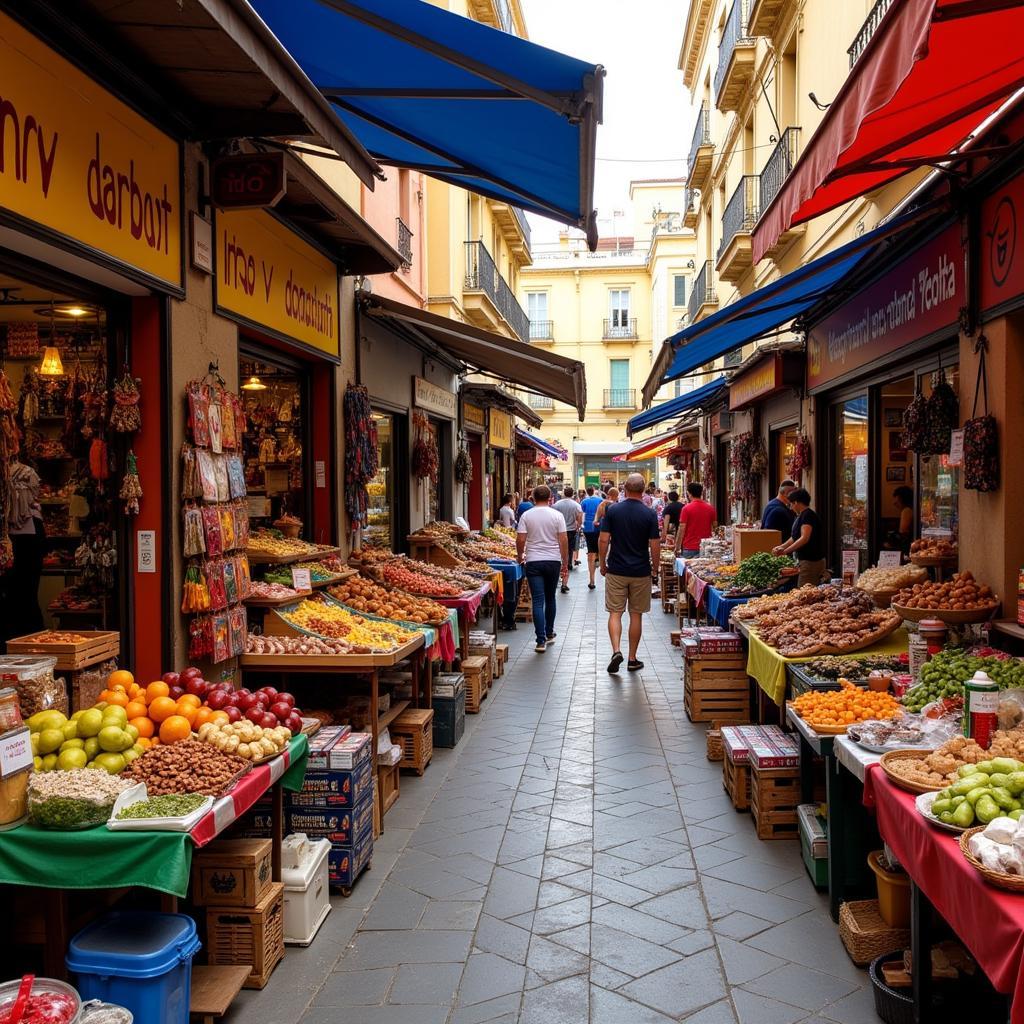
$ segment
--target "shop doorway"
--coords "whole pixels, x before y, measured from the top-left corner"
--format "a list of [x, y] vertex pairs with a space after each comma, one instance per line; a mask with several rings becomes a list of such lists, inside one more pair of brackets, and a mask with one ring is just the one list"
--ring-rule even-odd
[[777, 494], [779, 486], [784, 479], [792, 479], [792, 463], [799, 435], [799, 427], [795, 424], [771, 430], [769, 454], [770, 463], [769, 500]]
[[868, 396], [865, 391], [833, 407], [832, 435], [835, 439], [837, 478], [837, 505], [835, 519], [837, 526], [839, 553], [835, 564], [842, 564], [842, 551], [853, 550], [858, 551], [859, 571], [868, 567], [870, 537], [869, 464]]
[[485, 524], [484, 493], [486, 489], [482, 484], [483, 476], [483, 444], [480, 435], [470, 434], [467, 439], [467, 449], [472, 469], [472, 477], [468, 488], [468, 519], [470, 526], [473, 530], [481, 530]]

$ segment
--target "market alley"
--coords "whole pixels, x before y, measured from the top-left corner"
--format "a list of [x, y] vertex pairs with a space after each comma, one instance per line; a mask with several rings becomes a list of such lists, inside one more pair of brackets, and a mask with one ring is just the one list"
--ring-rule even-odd
[[735, 813], [721, 787], [721, 766], [706, 761], [705, 726], [688, 723], [683, 710], [680, 653], [669, 644], [669, 620], [656, 605], [645, 624], [643, 673], [608, 676], [603, 585], [591, 593], [577, 571], [570, 596], [560, 597], [556, 644], [541, 656], [534, 652], [532, 631], [523, 626], [503, 638], [512, 648], [511, 669], [497, 684], [455, 751], [438, 750], [423, 779], [403, 774], [401, 798], [375, 847], [373, 866], [347, 900], [333, 896], [334, 907], [312, 947], [290, 949], [273, 985], [241, 995], [226, 1020], [314, 1024], [459, 1024], [551, 1022], [739, 1024], [858, 1024], [876, 1021], [867, 975], [850, 964], [828, 910], [805, 873], [793, 841], [766, 843], [755, 838], [749, 814]]

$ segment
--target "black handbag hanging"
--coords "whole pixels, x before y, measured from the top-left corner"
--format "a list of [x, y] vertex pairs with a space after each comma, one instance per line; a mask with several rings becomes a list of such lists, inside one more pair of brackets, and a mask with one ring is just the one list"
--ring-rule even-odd
[[[964, 425], [964, 445], [963, 466], [964, 488], [985, 492], [996, 491], [999, 485], [999, 460], [997, 426], [996, 418], [988, 412], [986, 358], [987, 338], [980, 336], [974, 350], [979, 354], [979, 362], [972, 416]], [[979, 394], [983, 394], [985, 413], [981, 416], [977, 415]]]

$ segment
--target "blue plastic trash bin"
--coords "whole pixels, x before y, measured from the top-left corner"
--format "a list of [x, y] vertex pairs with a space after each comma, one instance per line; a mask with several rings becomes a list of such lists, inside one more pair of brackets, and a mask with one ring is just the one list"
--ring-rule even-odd
[[132, 1012], [137, 1024], [188, 1024], [192, 959], [200, 948], [195, 923], [190, 917], [180, 914], [133, 912], [113, 912], [79, 932], [71, 941], [65, 963], [75, 977], [82, 1000], [98, 999], [124, 1006]]

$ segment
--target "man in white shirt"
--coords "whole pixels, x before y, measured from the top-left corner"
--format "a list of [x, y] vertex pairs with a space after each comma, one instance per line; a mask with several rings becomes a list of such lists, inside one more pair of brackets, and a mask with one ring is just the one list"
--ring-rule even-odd
[[[575, 556], [578, 533], [584, 518], [581, 505], [575, 500], [574, 491], [571, 485], [566, 485], [564, 492], [564, 497], [555, 503], [554, 508], [563, 515], [566, 525], [570, 572], [573, 567], [572, 563]], [[560, 589], [563, 594], [569, 592], [569, 587], [565, 581]]]
[[564, 587], [568, 579], [568, 548], [565, 516], [550, 505], [551, 489], [542, 483], [533, 490], [533, 507], [523, 513], [518, 520], [516, 544], [519, 560], [524, 564], [532, 601], [533, 620], [537, 638], [535, 650], [542, 654], [555, 639], [556, 591], [560, 576]]

